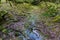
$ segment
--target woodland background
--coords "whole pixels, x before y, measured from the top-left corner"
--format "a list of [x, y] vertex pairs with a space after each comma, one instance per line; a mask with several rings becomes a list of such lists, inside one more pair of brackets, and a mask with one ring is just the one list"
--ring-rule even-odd
[[[60, 40], [60, 0], [0, 0], [0, 40]], [[39, 39], [37, 37], [38, 35]], [[36, 29], [36, 33], [35, 31]], [[34, 34], [35, 33], [37, 34]]]

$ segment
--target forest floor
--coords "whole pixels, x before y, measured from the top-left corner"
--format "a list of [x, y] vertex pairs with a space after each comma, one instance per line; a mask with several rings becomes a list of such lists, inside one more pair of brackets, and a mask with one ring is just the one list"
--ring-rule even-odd
[[[17, 40], [16, 38], [18, 37], [15, 36], [16, 31], [21, 33], [21, 34], [24, 35], [26, 38], [29, 38], [27, 37], [27, 34], [25, 34], [25, 30], [29, 28], [32, 27], [32, 29], [29, 29], [32, 32], [32, 31], [34, 29], [34, 30], [37, 30], [38, 33], [44, 37], [42, 39], [44, 39], [44, 40], [60, 40], [60, 23], [59, 22], [54, 22], [54, 21], [52, 21], [54, 19], [54, 17], [49, 17], [49, 16], [45, 17], [44, 15], [41, 15], [44, 14], [48, 10], [44, 2], [41, 3], [41, 5], [35, 6], [35, 5], [32, 5], [27, 3], [22, 3], [22, 4], [15, 4], [15, 3], [11, 3], [10, 5], [9, 3], [2, 3], [2, 4], [0, 4], [0, 12], [2, 10], [2, 11], [6, 11], [8, 14], [4, 17], [5, 18], [5, 20], [3, 20], [3, 22], [1, 23], [3, 27], [6, 28], [6, 29], [3, 30], [3, 34], [1, 36], [2, 36], [2, 38], [4, 38], [4, 40], [11, 40], [9, 38], [11, 38], [12, 40], [15, 40], [16, 39]], [[57, 6], [60, 7], [59, 5], [60, 5], [60, 4], [57, 5], [57, 4], [54, 4], [54, 3], [49, 3], [48, 1], [47, 4], [49, 6], [50, 5], [54, 6], [52, 8], [57, 8]], [[58, 10], [58, 12], [57, 12], [58, 14], [57, 15], [60, 15], [60, 13], [58, 13], [60, 11], [60, 9]], [[55, 10], [52, 10], [53, 11], [55, 12]], [[7, 33], [7, 34], [4, 34], [4, 33]], [[50, 12], [51, 10], [49, 10]], [[60, 17], [59, 18], [60, 19]], [[6, 30], [6, 29], [8, 29]], [[49, 4], [48, 3], [49, 3]], [[48, 12], [47, 13], [48, 13]], [[59, 20], [60, 21], [60, 20]], [[7, 30], [8, 30], [8, 31]], [[7, 31], [7, 32], [6, 32]], [[9, 31], [9, 32], [8, 31]], [[8, 33], [7, 32], [8, 32]], [[7, 35], [8, 34], [8, 35]], [[22, 40], [22, 39], [21, 40]], [[31, 40], [31, 39], [30, 40]]]

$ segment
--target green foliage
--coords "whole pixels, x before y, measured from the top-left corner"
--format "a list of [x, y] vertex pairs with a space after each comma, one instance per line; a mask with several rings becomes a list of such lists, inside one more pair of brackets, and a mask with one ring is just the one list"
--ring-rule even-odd
[[34, 5], [38, 5], [42, 0], [35, 0], [31, 3]]
[[34, 1], [32, 0], [9, 0], [11, 1], [15, 2], [14, 1], [17, 3], [24, 3], [22, 2], [30, 3]]
[[1, 4], [2, 3], [6, 2], [6, 0], [1, 0]]
[[0, 11], [0, 21], [1, 23], [3, 19], [4, 21], [4, 16], [8, 13], [5, 11]]
[[24, 3], [22, 2], [33, 4], [35, 5], [40, 3], [40, 0], [9, 0], [14, 2], [17, 3]]
[[25, 0], [25, 2], [30, 3], [31, 3], [35, 0]]
[[8, 30], [7, 29], [3, 29], [2, 32], [7, 34], [8, 32]]
[[[16, 5], [17, 9], [17, 12], [20, 13], [21, 16], [21, 14], [25, 15], [27, 14], [27, 12], [31, 10], [32, 9], [33, 9], [31, 4], [25, 3], [21, 3], [23, 4], [18, 4]], [[25, 14], [25, 13], [26, 13], [26, 14]]]
[[0, 15], [1, 17], [7, 13], [6, 11], [0, 11]]
[[1, 32], [4, 28], [1, 24], [0, 26], [0, 30]]
[[2, 31], [4, 33], [8, 33], [8, 32], [7, 28], [6, 30], [4, 26], [0, 25], [0, 31]]
[[19, 32], [15, 32], [15, 36], [19, 36]]
[[25, 25], [25, 28], [27, 28], [31, 25], [29, 23], [25, 23], [24, 27]]
[[19, 3], [24, 2], [24, 0], [15, 0], [15, 2]]
[[57, 15], [57, 17], [56, 15], [52, 21], [55, 22], [60, 22], [60, 15]]
[[[44, 8], [44, 7], [48, 8], [44, 11], [45, 12], [41, 14], [44, 16], [44, 17], [49, 19], [50, 18], [50, 22], [60, 22], [59, 19], [60, 21], [60, 14], [57, 8], [58, 8], [58, 5], [51, 3], [48, 2], [48, 4], [46, 3], [47, 6], [42, 7]], [[49, 20], [45, 19], [48, 21], [49, 21]], [[45, 5], [44, 3], [43, 5]], [[59, 5], [59, 7], [60, 7], [60, 6]], [[51, 19], [52, 18], [54, 19]], [[48, 23], [48, 22], [47, 21], [47, 23]]]
[[56, 7], [51, 5], [46, 8], [48, 8], [47, 11], [46, 11], [42, 14], [47, 17], [55, 17], [57, 14], [57, 9], [55, 8]]
[[[3, 3], [1, 4], [3, 6], [1, 7], [2, 11], [0, 11], [0, 31], [2, 31], [3, 33], [9, 33], [9, 32], [13, 32], [14, 31], [15, 34], [15, 36], [19, 36], [19, 32], [16, 32], [16, 31], [9, 29], [4, 28], [4, 25], [10, 26], [8, 27], [15, 26], [15, 24], [16, 24], [16, 26], [20, 26], [18, 25], [20, 22], [24, 23], [20, 25], [24, 25], [24, 31], [21, 32], [25, 35], [27, 35], [24, 33], [26, 29], [29, 29], [32, 32], [34, 27], [40, 27], [40, 26], [45, 26], [47, 24], [48, 25], [52, 24], [50, 22], [51, 22], [51, 19], [52, 19], [53, 22], [60, 22], [60, 15], [58, 14], [58, 11], [57, 11], [57, 5], [55, 3], [51, 3], [51, 2], [43, 2], [43, 5], [42, 2], [40, 3], [40, 1], [42, 1], [42, 0], [10, 0], [10, 1], [12, 5], [9, 4], [9, 1], [6, 4]], [[49, 35], [47, 34], [45, 35], [45, 37], [49, 37]], [[3, 26], [1, 26], [1, 22], [3, 22], [4, 24], [2, 24]], [[42, 28], [41, 33], [43, 34], [44, 32], [42, 33], [43, 28]], [[43, 22], [43, 23], [41, 23], [41, 25], [39, 25], [40, 24], [40, 22]], [[6, 22], [4, 23], [5, 19], [6, 19]], [[8, 13], [5, 10], [7, 10], [8, 11]], [[22, 19], [21, 21], [20, 18]], [[12, 9], [11, 11], [10, 9]], [[45, 0], [48, 1], [48, 0]], [[41, 6], [41, 7], [38, 6]], [[32, 5], [32, 4], [34, 4]], [[15, 14], [15, 13], [17, 13]], [[43, 14], [41, 15], [41, 14]], [[44, 15], [42, 16], [42, 15]], [[47, 17], [49, 17], [47, 18]], [[25, 20], [25, 19], [27, 19]], [[43, 24], [45, 24], [43, 25]], [[44, 1], [44, 0], [43, 0]], [[41, 4], [41, 5], [40, 4]], [[36, 6], [35, 6], [36, 5]], [[42, 8], [41, 8], [42, 7]], [[46, 9], [46, 10], [45, 10]], [[17, 15], [16, 14], [17, 14]], [[51, 18], [51, 19], [50, 19]], [[52, 18], [53, 18], [53, 19]], [[24, 19], [24, 20], [23, 20]], [[8, 21], [8, 22], [7, 22]], [[26, 21], [26, 22], [25, 22]], [[16, 24], [17, 23], [17, 24]], [[36, 26], [35, 25], [36, 25]], [[22, 26], [21, 26], [22, 27]], [[20, 29], [21, 30], [21, 29]]]

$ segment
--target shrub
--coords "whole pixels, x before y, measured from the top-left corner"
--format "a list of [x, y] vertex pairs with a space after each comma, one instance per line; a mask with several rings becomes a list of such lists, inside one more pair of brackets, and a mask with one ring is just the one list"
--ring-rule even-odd
[[40, 3], [40, 0], [9, 0], [14, 2], [17, 3], [21, 3], [25, 2], [26, 3], [30, 3], [36, 5]]
[[0, 11], [0, 22], [2, 22], [4, 20], [6, 19], [4, 18], [7, 13], [6, 11]]
[[35, 0], [25, 0], [25, 2], [30, 3], [31, 3]]
[[41, 0], [35, 0], [31, 3], [34, 5], [38, 5], [39, 4]]
[[1, 32], [4, 28], [1, 24], [0, 26], [0, 30]]
[[57, 15], [57, 17], [56, 15], [52, 21], [55, 22], [60, 22], [60, 15]]
[[15, 0], [15, 2], [19, 3], [24, 2], [24, 0]]
[[55, 8], [56, 7], [51, 5], [46, 8], [48, 8], [47, 11], [46, 10], [43, 14], [43, 16], [50, 17], [55, 17], [57, 14], [57, 9]]

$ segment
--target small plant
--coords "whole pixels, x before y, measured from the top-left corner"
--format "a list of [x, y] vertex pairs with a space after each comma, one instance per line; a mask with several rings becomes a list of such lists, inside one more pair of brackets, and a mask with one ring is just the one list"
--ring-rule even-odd
[[8, 34], [9, 31], [7, 29], [3, 29], [2, 32]]
[[54, 18], [52, 21], [55, 22], [60, 22], [60, 15], [58, 15], [55, 17]]
[[43, 14], [43, 16], [50, 17], [55, 17], [57, 14], [57, 10], [54, 6], [50, 5], [51, 6], [48, 6], [47, 12], [46, 10]]
[[15, 32], [15, 36], [19, 36], [19, 32]]
[[4, 20], [6, 19], [4, 18], [7, 13], [6, 11], [0, 11], [0, 22], [2, 22]]
[[0, 26], [0, 30], [1, 32], [4, 28], [1, 24]]

